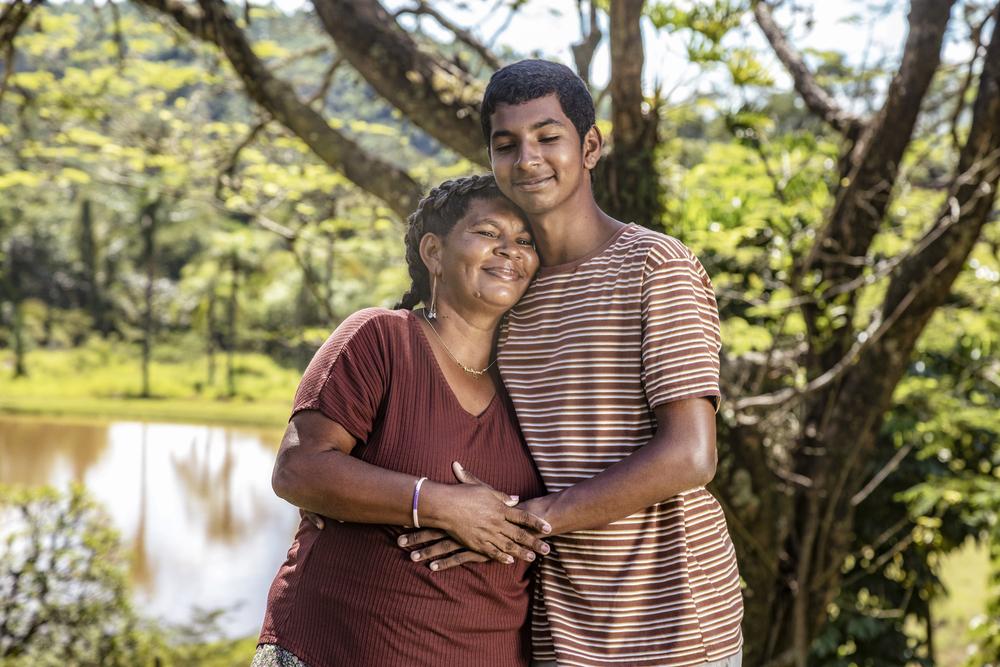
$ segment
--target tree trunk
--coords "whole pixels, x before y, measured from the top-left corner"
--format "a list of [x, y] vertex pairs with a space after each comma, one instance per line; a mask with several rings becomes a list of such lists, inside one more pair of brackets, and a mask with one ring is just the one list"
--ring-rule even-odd
[[206, 387], [210, 388], [214, 385], [216, 368], [215, 360], [216, 336], [215, 309], [216, 296], [214, 281], [209, 289], [206, 307], [206, 345], [207, 367], [207, 382]]
[[14, 369], [13, 378], [27, 377], [26, 353], [23, 328], [23, 305], [21, 300], [17, 300], [12, 303], [12, 320], [11, 324], [12, 328], [12, 338], [14, 357]]
[[230, 398], [236, 396], [235, 373], [235, 351], [237, 340], [237, 326], [236, 328], [239, 270], [238, 253], [234, 250], [230, 257], [230, 268], [231, 274], [230, 293], [228, 303], [228, 322], [229, 328], [227, 346], [227, 393]]
[[647, 108], [642, 89], [642, 73], [644, 62], [644, 53], [641, 32], [642, 0], [622, 0], [611, 3], [610, 37], [611, 45], [611, 88], [613, 133], [612, 137], [613, 151], [603, 159], [595, 173], [595, 193], [600, 204], [609, 214], [625, 222], [634, 222], [655, 229], [662, 229], [663, 210], [659, 177], [655, 165], [655, 153], [659, 140], [657, 134], [658, 119], [655, 109]]
[[[934, 223], [893, 272], [881, 307], [863, 338], [854, 327], [854, 291], [838, 304], [848, 308], [845, 324], [811, 328], [809, 376], [817, 388], [794, 398], [800, 404], [787, 408], [779, 401], [755, 404], [766, 409], [756, 425], [747, 413], [724, 428], [726, 459], [718, 482], [741, 557], [741, 572], [749, 585], [745, 626], [749, 665], [807, 665], [811, 645], [827, 620], [827, 609], [839, 590], [842, 566], [852, 547], [857, 492], [866, 486], [865, 471], [895, 388], [904, 375], [919, 338], [934, 312], [943, 304], [995, 205], [1000, 168], [1000, 40], [996, 33], [986, 50], [972, 124], [945, 204]], [[850, 280], [872, 261], [866, 256], [872, 239], [879, 229], [897, 177], [898, 163], [909, 144], [916, 112], [935, 69], [951, 3], [914, 0], [910, 14], [911, 31], [900, 68], [881, 114], [864, 127], [857, 144], [849, 145], [852, 180], [838, 194], [826, 228], [807, 264], [836, 281]], [[851, 185], [860, 180], [870, 187], [855, 191]], [[828, 314], [829, 305], [809, 307]], [[764, 466], [751, 462], [764, 457]]]
[[110, 324], [108, 320], [106, 302], [101, 286], [99, 274], [99, 267], [100, 263], [97, 240], [93, 220], [92, 203], [89, 198], [85, 198], [81, 201], [80, 210], [80, 257], [83, 270], [83, 280], [87, 303], [87, 309], [90, 313], [93, 327], [106, 337], [110, 331]]
[[141, 350], [141, 364], [142, 386], [140, 396], [144, 398], [151, 398], [150, 368], [154, 331], [154, 292], [156, 273], [156, 231], [158, 210], [160, 203], [158, 199], [144, 204], [141, 210], [139, 222], [143, 240], [143, 252], [142, 256], [146, 274], [146, 280], [144, 297], [143, 326], [143, 336]]

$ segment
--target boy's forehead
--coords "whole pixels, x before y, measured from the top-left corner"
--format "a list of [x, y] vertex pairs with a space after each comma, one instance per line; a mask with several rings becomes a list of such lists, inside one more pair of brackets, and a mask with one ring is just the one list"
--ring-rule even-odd
[[515, 129], [531, 129], [536, 126], [555, 123], [563, 125], [572, 125], [562, 108], [557, 97], [554, 93], [518, 104], [511, 104], [503, 102], [497, 104], [491, 116], [492, 134], [496, 134], [502, 131], [511, 131]]

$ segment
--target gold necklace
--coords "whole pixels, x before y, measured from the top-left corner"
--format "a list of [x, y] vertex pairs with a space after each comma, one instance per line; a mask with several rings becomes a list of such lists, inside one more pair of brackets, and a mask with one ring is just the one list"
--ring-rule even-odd
[[444, 347], [452, 359], [466, 372], [476, 377], [481, 377], [487, 373], [496, 362], [496, 358], [485, 368], [481, 370], [471, 368], [462, 363], [452, 352], [435, 328], [432, 322], [428, 319], [425, 311], [422, 313], [425, 320], [428, 324], [431, 330]]

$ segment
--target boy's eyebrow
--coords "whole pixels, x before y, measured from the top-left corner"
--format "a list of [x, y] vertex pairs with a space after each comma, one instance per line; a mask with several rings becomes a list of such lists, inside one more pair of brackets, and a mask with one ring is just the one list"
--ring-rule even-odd
[[[554, 118], [547, 118], [533, 124], [529, 129], [533, 131], [549, 125], [563, 126], [562, 122]], [[491, 140], [500, 137], [514, 136], [512, 132], [508, 130], [501, 130], [494, 130], [491, 135]]]

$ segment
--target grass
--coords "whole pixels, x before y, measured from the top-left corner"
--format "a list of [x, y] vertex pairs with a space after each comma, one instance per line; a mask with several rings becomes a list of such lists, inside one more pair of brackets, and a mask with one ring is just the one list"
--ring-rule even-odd
[[970, 644], [966, 635], [974, 619], [986, 613], [990, 593], [989, 580], [990, 572], [989, 553], [985, 545], [970, 541], [944, 559], [941, 569], [941, 578], [947, 590], [946, 595], [932, 603], [932, 615], [934, 619], [936, 664], [940, 667], [960, 667], [969, 656]]
[[141, 398], [141, 368], [137, 350], [101, 341], [93, 341], [80, 348], [56, 350], [33, 350], [27, 356], [28, 377], [12, 379], [13, 359], [9, 351], [0, 354], [0, 376], [7, 376], [0, 384], [0, 413], [80, 418], [130, 419], [150, 421], [212, 423], [281, 428], [287, 419], [293, 395], [301, 374], [300, 370], [284, 368], [265, 355], [246, 353], [235, 356], [235, 396], [229, 396], [225, 380], [225, 359], [217, 355], [215, 381], [207, 383], [207, 360], [204, 355], [184, 353], [181, 349], [165, 346], [157, 351], [150, 366], [151, 398]]

